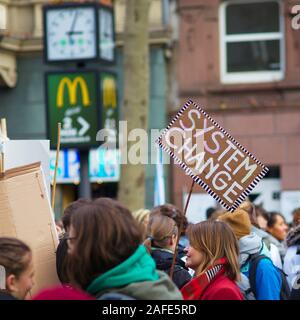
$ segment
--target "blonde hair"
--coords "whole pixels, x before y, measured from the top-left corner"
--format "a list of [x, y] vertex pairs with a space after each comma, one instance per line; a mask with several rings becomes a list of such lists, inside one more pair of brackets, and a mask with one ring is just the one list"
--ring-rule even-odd
[[150, 253], [151, 251], [151, 247], [168, 248], [169, 240], [173, 235], [178, 236], [178, 228], [175, 222], [172, 218], [162, 215], [156, 215], [151, 217], [148, 225], [147, 232], [147, 238], [144, 242], [144, 244]]
[[196, 271], [197, 276], [203, 273], [211, 266], [214, 265], [217, 260], [221, 258], [226, 258], [228, 262], [226, 266], [226, 273], [229, 279], [235, 281], [240, 279], [240, 274], [238, 258], [239, 254], [239, 249], [237, 239], [229, 226], [225, 222], [208, 220], [200, 223], [189, 226], [187, 232], [190, 243], [190, 245], [202, 254], [202, 259]]
[[145, 218], [150, 215], [150, 210], [146, 209], [142, 209], [144, 208], [137, 210], [132, 212], [132, 214], [133, 216], [140, 225], [143, 225]]

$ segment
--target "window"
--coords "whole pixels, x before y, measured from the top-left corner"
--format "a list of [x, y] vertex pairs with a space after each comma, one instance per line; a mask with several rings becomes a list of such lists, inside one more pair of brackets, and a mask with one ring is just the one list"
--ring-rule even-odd
[[284, 73], [284, 50], [282, 6], [280, 1], [268, 0], [261, 1], [255, 0], [241, 0], [237, 1], [227, 1], [220, 6], [220, 46], [221, 50], [220, 54], [221, 64], [221, 83], [249, 83], [277, 81], [283, 79]]

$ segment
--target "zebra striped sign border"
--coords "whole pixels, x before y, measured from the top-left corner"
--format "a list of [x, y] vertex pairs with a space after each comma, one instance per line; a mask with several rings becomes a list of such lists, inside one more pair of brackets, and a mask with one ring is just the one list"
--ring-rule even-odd
[[[198, 184], [227, 210], [231, 212], [237, 209], [240, 204], [245, 200], [247, 196], [254, 188], [261, 179], [265, 176], [269, 169], [244, 147], [239, 143], [222, 127], [212, 118], [196, 103], [190, 99], [184, 105], [178, 112], [156, 141], [157, 144], [167, 153], [173, 158], [175, 162], [179, 164], [182, 169]], [[231, 207], [223, 201], [199, 176], [193, 174], [191, 169], [171, 151], [171, 149], [166, 146], [162, 143], [162, 138], [168, 131], [172, 126], [182, 115], [185, 110], [191, 106], [192, 105], [201, 113], [206, 117], [228, 138], [243, 151], [262, 168], [261, 172], [253, 181], [240, 195]]]

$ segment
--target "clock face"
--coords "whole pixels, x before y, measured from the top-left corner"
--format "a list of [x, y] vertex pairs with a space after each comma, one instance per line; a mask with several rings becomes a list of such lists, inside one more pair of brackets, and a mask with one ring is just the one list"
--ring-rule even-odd
[[105, 8], [100, 8], [98, 13], [99, 15], [99, 46], [100, 58], [107, 61], [112, 62], [114, 61], [114, 49], [115, 45], [114, 40], [114, 28], [113, 13], [111, 10], [103, 9]]
[[54, 8], [46, 11], [46, 27], [47, 57], [48, 61], [73, 60], [79, 60], [96, 58], [97, 54], [97, 48], [96, 41], [97, 37], [96, 33], [96, 19], [94, 7], [65, 7], [60, 8]]

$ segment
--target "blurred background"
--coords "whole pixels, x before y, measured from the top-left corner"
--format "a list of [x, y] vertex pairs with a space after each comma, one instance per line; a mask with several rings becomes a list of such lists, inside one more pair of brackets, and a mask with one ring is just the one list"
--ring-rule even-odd
[[[269, 211], [281, 211], [290, 222], [292, 209], [300, 206], [300, 18], [296, 9], [297, 1], [287, 0], [144, 0], [149, 2], [147, 32], [147, 40], [149, 59], [149, 102], [140, 107], [148, 109], [147, 130], [165, 128], [170, 120], [189, 98], [197, 102], [222, 126], [270, 169], [268, 176], [260, 182], [249, 198]], [[7, 119], [8, 135], [10, 139], [52, 139], [55, 134], [56, 121], [61, 120], [65, 134], [72, 127], [67, 114], [62, 115], [52, 114], [48, 109], [57, 102], [51, 100], [53, 90], [62, 90], [62, 103], [72, 102], [72, 84], [63, 84], [70, 90], [59, 89], [58, 82], [69, 77], [74, 85], [76, 76], [86, 80], [90, 101], [100, 115], [95, 125], [97, 129], [106, 128], [117, 132], [117, 120], [127, 119], [124, 113], [124, 54], [124, 43], [126, 35], [126, 8], [133, 0], [76, 1], [69, 7], [62, 1], [51, 2], [40, 0], [0, 0], [0, 116]], [[58, 219], [67, 204], [82, 195], [118, 197], [122, 176], [118, 150], [100, 150], [96, 144], [80, 142], [78, 147], [70, 141], [62, 145], [57, 179], [56, 214]], [[163, 187], [166, 200], [182, 209], [192, 180], [176, 165], [164, 165], [159, 171], [156, 165], [144, 165], [144, 175], [142, 181], [145, 196], [141, 198], [144, 207], [151, 208], [155, 203], [155, 191]], [[189, 206], [188, 217], [193, 222], [205, 219], [207, 208], [216, 206], [215, 200], [196, 187]], [[78, 125], [84, 132], [92, 123], [93, 115], [85, 115]], [[84, 107], [84, 86], [78, 82], [82, 89], [74, 103], [80, 100]], [[50, 163], [52, 176], [55, 163], [55, 143]], [[81, 188], [82, 170], [86, 173], [85, 189]], [[87, 36], [88, 32], [92, 33], [95, 28], [96, 42]], [[67, 37], [58, 37], [65, 32]], [[77, 4], [76, 11], [72, 5]]]

